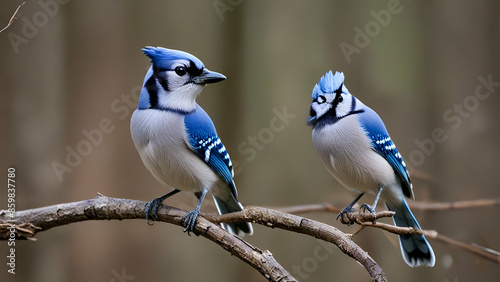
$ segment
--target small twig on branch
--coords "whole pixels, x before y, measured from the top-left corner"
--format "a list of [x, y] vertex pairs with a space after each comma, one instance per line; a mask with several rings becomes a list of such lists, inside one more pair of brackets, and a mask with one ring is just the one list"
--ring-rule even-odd
[[[220, 216], [204, 214], [198, 218], [194, 233], [209, 239], [256, 269], [270, 281], [296, 281], [296, 279], [277, 262], [269, 251], [263, 251], [249, 244], [239, 237], [230, 235], [218, 225], [211, 222], [206, 218], [218, 223], [228, 221], [252, 221], [270, 227], [276, 227], [287, 230], [310, 235], [333, 243], [345, 253], [354, 258], [366, 268], [373, 281], [387, 281], [384, 272], [371, 257], [351, 240], [349, 236], [335, 228], [309, 219], [259, 207], [250, 207], [241, 212]], [[0, 211], [0, 239], [7, 240], [12, 232], [20, 239], [32, 238], [36, 233], [48, 230], [55, 227], [72, 223], [90, 220], [135, 219], [146, 219], [145, 207], [147, 203], [135, 200], [111, 198], [100, 195], [93, 199], [16, 212], [13, 221], [8, 217], [9, 213], [5, 211]], [[158, 212], [161, 221], [179, 225], [182, 218], [187, 212], [172, 207], [161, 205]], [[13, 222], [16, 228], [12, 229]]]
[[20, 8], [27, 2], [25, 1], [19, 5], [10, 19], [8, 23], [4, 28], [0, 30], [0, 34], [1, 33], [13, 24], [13, 23], [16, 19], [18, 15]]
[[[436, 202], [432, 203], [415, 201], [407, 202], [412, 210], [431, 211], [443, 210], [460, 209], [470, 208], [487, 207], [491, 206], [500, 205], [500, 199], [481, 199], [477, 200], [462, 201], [452, 202]], [[321, 203], [323, 204], [318, 204], [300, 205], [288, 207], [274, 208], [280, 211], [293, 214], [300, 214], [312, 212], [324, 212], [339, 213], [343, 209], [328, 203]]]
[[[342, 215], [345, 222], [355, 223], [363, 227], [369, 226], [382, 229], [389, 232], [399, 235], [412, 234], [416, 234], [423, 235], [430, 239], [461, 248], [494, 262], [500, 265], [500, 253], [494, 250], [478, 245], [474, 243], [470, 244], [458, 241], [444, 235], [439, 234], [437, 231], [416, 229], [409, 227], [400, 227], [375, 221], [384, 217], [392, 217], [395, 212], [387, 211], [383, 211], [375, 213], [364, 213], [359, 211]], [[486, 207], [500, 204], [500, 200], [490, 199], [475, 200], [454, 202], [435, 203], [413, 202], [410, 203], [411, 209], [428, 211], [458, 209], [478, 207]], [[332, 205], [327, 203], [316, 204], [296, 206], [281, 208], [278, 210], [294, 214], [323, 211], [337, 213], [341, 211], [341, 209]], [[354, 234], [358, 234], [359, 230]]]
[[433, 202], [435, 203], [419, 202], [414, 201], [408, 203], [411, 209], [416, 210], [432, 211], [441, 210], [445, 210], [460, 209], [469, 208], [486, 207], [491, 206], [500, 205], [500, 199], [480, 199], [478, 200], [474, 200], [451, 202]]
[[458, 241], [449, 237], [440, 234], [434, 230], [427, 230], [417, 229], [410, 227], [400, 227], [375, 221], [378, 219], [385, 217], [392, 217], [395, 212], [389, 211], [382, 211], [375, 213], [365, 213], [355, 212], [344, 214], [344, 220], [358, 224], [364, 227], [368, 226], [382, 229], [389, 232], [399, 235], [414, 235], [412, 234], [423, 235], [429, 239], [433, 239], [437, 241], [458, 247], [466, 250], [496, 263], [500, 265], [500, 257], [499, 253], [476, 244], [470, 244]]

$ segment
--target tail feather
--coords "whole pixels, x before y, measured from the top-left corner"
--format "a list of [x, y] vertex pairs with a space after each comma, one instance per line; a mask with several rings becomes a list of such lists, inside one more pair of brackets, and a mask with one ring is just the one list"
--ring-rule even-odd
[[[424, 266], [432, 267], [435, 263], [435, 255], [432, 248], [423, 235], [399, 235], [400, 246], [403, 257], [406, 263], [411, 267]], [[404, 199], [402, 205], [391, 205], [386, 203], [387, 208], [392, 211], [396, 212], [393, 218], [395, 225], [402, 227], [411, 227], [420, 229], [419, 225]]]
[[[215, 196], [213, 196], [219, 214], [225, 214], [240, 211], [243, 209], [243, 206], [231, 195], [228, 200], [224, 201]], [[249, 235], [253, 235], [253, 229], [251, 224], [246, 222], [240, 223], [221, 223], [222, 227], [227, 231], [232, 234], [240, 236], [244, 236], [245, 234]]]

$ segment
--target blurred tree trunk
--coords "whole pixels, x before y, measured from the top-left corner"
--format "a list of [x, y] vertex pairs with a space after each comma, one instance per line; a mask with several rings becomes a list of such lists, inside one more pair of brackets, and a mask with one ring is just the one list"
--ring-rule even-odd
[[[27, 2], [21, 9], [16, 21], [0, 35], [0, 53], [4, 54], [0, 63], [1, 111], [0, 127], [2, 134], [0, 144], [2, 168], [6, 172], [8, 167], [16, 167], [16, 210], [36, 207], [39, 202], [56, 203], [65, 200], [65, 192], [49, 164], [63, 157], [60, 150], [65, 144], [63, 129], [64, 119], [66, 113], [64, 88], [58, 80], [65, 77], [63, 57], [61, 53], [64, 48], [62, 29], [65, 23], [63, 17], [38, 18], [38, 26], [34, 24], [33, 14], [41, 10], [37, 2]], [[64, 264], [63, 250], [57, 247], [59, 240], [63, 240], [59, 231], [50, 236], [55, 239], [38, 246], [36, 253], [30, 253], [23, 247], [33, 242], [17, 242], [16, 247], [17, 260], [15, 277], [19, 281], [33, 281], [37, 280], [64, 281], [64, 273], [51, 273], [52, 265]], [[9, 1], [1, 4], [0, 13], [2, 27], [12, 15], [20, 1]], [[23, 42], [18, 45], [9, 39], [9, 34], [21, 37]], [[62, 27], [51, 29], [44, 27], [50, 25]], [[5, 199], [6, 192], [2, 191], [1, 199]], [[27, 32], [29, 24], [34, 26]]]

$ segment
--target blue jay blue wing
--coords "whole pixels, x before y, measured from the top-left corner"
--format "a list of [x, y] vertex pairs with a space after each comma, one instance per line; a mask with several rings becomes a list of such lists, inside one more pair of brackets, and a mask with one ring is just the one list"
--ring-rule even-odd
[[221, 177], [230, 187], [232, 192], [236, 197], [236, 192], [232, 178], [233, 174], [232, 164], [226, 149], [217, 135], [209, 135], [205, 136], [193, 135], [190, 138], [190, 144], [193, 150], [197, 155], [201, 159], [205, 161], [214, 171], [218, 173]]
[[405, 196], [410, 198], [414, 198], [412, 186], [408, 170], [407, 171], [406, 165], [401, 155], [387, 132], [385, 126], [379, 116], [372, 110], [368, 108], [364, 114], [366, 114], [362, 119], [362, 123], [367, 132], [367, 136], [370, 138], [373, 150], [374, 150], [387, 160], [388, 162], [394, 170], [401, 182], [403, 191]]
[[391, 139], [388, 135], [378, 135], [374, 136], [371, 136], [374, 149], [377, 152], [385, 158], [393, 168], [396, 173], [401, 181], [404, 194], [409, 198], [413, 198], [412, 186], [408, 171], [400, 153], [398, 151], [396, 147]]
[[[184, 121], [186, 128], [188, 144], [195, 154], [212, 168], [228, 186], [231, 196], [226, 198], [220, 198], [216, 195], [212, 194], [214, 198], [217, 209], [221, 215], [222, 214], [240, 211], [244, 208], [237, 200], [237, 193], [235, 185], [233, 181], [233, 169], [231, 161], [226, 149], [217, 135], [214, 125], [206, 113], [198, 105], [194, 111], [186, 115]], [[253, 233], [253, 229], [250, 223], [244, 222], [238, 223], [221, 223], [222, 227], [230, 233], [241, 236]]]
[[233, 170], [232, 163], [224, 145], [222, 143], [216, 132], [214, 125], [208, 116], [201, 107], [197, 106], [196, 111], [185, 116], [185, 124], [187, 129], [189, 145], [199, 158], [205, 161], [229, 186], [234, 197], [237, 198], [237, 192], [233, 180]]

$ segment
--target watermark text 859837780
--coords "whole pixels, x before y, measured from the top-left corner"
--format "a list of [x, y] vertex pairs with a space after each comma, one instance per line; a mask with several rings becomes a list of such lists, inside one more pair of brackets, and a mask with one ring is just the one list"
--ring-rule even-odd
[[14, 220], [16, 208], [15, 204], [16, 188], [16, 172], [15, 168], [11, 167], [7, 170], [7, 206], [8, 214], [10, 225], [8, 228], [10, 231], [8, 242], [9, 250], [9, 255], [6, 256], [8, 260], [7, 264], [9, 267], [8, 272], [15, 275], [15, 264], [16, 260], [15, 253], [15, 219]]
[[11, 167], [9, 168], [8, 169], [8, 175], [7, 173], [8, 181], [7, 193], [8, 199], [8, 208], [9, 216], [12, 220], [14, 218], [15, 208], [15, 195], [16, 191], [15, 178], [15, 168]]

